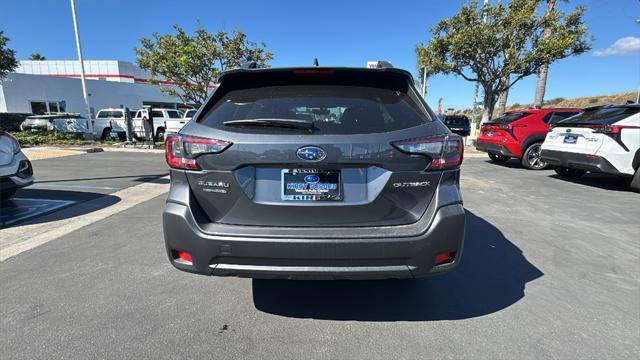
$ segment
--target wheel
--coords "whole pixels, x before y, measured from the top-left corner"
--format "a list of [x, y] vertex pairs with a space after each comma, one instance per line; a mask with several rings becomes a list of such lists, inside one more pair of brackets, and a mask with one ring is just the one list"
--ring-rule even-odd
[[632, 191], [640, 193], [640, 168], [638, 169], [636, 169], [635, 173], [629, 182], [629, 187]]
[[495, 154], [489, 153], [489, 156], [492, 161], [500, 163], [503, 163], [509, 160], [510, 158], [510, 157], [503, 155], [499, 154]]
[[580, 177], [584, 175], [586, 172], [585, 170], [575, 169], [563, 167], [554, 167], [553, 169], [560, 177], [570, 179], [575, 179]]
[[164, 141], [164, 137], [165, 131], [163, 128], [158, 128], [156, 132], [156, 141], [160, 142]]
[[5, 201], [9, 200], [16, 193], [17, 189], [14, 189], [6, 191], [0, 193], [0, 200]]
[[111, 129], [109, 128], [104, 128], [100, 138], [102, 140], [108, 140], [110, 135]]
[[547, 163], [540, 157], [541, 149], [541, 143], [534, 143], [529, 146], [525, 151], [522, 157], [521, 162], [522, 166], [528, 169], [535, 170], [541, 170], [547, 168]]

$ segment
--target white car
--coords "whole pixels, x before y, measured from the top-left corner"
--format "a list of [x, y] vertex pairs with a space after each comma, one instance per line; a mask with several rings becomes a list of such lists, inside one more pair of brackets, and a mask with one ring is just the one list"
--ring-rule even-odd
[[[121, 108], [108, 108], [104, 109], [100, 109], [96, 115], [96, 119], [92, 120], [93, 124], [93, 130], [96, 136], [103, 140], [108, 139], [112, 134], [122, 141], [126, 140], [126, 125], [125, 110]], [[128, 110], [132, 120], [137, 110], [135, 110]]]
[[[175, 109], [151, 108], [154, 126], [154, 133], [156, 141], [160, 141], [164, 140], [165, 134], [165, 127], [170, 125], [173, 126], [173, 123], [178, 123], [183, 120], [183, 115], [181, 111]], [[146, 115], [147, 109], [141, 109], [137, 111], [133, 121], [134, 135], [138, 138], [144, 138], [145, 136], [144, 126], [142, 120], [149, 115]]]
[[18, 141], [12, 136], [5, 132], [0, 132], [0, 200], [4, 201], [12, 197], [18, 189], [32, 184], [34, 180], [32, 164], [22, 152]]
[[561, 176], [567, 178], [576, 178], [584, 175], [587, 171], [611, 174], [625, 177], [633, 191], [640, 192], [640, 173], [638, 169], [640, 165], [640, 104], [626, 104], [624, 105], [611, 105], [588, 108], [582, 113], [556, 123], [549, 131], [542, 146], [541, 158], [553, 166], [555, 171]]
[[196, 109], [189, 109], [184, 112], [183, 118], [177, 121], [172, 120], [170, 121], [165, 121], [164, 127], [165, 131], [165, 135], [164, 136], [166, 141], [167, 135], [179, 132], [193, 117], [197, 111]]

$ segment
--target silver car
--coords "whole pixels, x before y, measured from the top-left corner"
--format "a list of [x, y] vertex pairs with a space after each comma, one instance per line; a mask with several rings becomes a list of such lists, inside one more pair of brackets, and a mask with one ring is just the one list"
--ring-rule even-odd
[[34, 180], [32, 164], [22, 152], [18, 142], [13, 136], [3, 131], [0, 135], [0, 200], [4, 201], [12, 197], [18, 189], [32, 184]]

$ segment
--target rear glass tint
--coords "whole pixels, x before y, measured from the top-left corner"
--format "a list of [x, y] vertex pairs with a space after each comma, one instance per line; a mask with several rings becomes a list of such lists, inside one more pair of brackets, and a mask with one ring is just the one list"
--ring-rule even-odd
[[529, 115], [530, 115], [530, 113], [520, 112], [512, 112], [514, 113], [509, 113], [505, 114], [502, 116], [491, 120], [492, 124], [493, 123], [507, 124], [523, 118]]
[[469, 119], [465, 117], [461, 116], [446, 116], [444, 120], [444, 124], [446, 125], [461, 126], [468, 126], [469, 124]]
[[202, 120], [202, 124], [230, 131], [258, 133], [266, 132], [301, 131], [288, 129], [245, 126], [225, 126], [224, 122], [234, 120], [267, 119], [290, 119], [314, 122], [314, 134], [357, 134], [386, 132], [413, 127], [431, 120], [405, 92], [390, 89], [373, 87], [333, 85], [285, 85], [233, 90], [224, 94]]
[[557, 123], [556, 126], [568, 126], [584, 124], [585, 125], [611, 125], [617, 122], [640, 112], [640, 107], [634, 106], [609, 106], [593, 109], [588, 109], [584, 112], [575, 116], [566, 119]]

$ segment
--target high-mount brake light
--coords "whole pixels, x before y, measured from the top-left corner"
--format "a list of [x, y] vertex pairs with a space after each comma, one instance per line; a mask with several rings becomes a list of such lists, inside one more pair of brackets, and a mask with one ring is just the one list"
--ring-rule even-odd
[[335, 69], [318, 69], [310, 68], [308, 69], [297, 69], [293, 70], [293, 74], [298, 75], [331, 75], [335, 73]]
[[202, 154], [213, 154], [222, 152], [233, 143], [220, 140], [178, 135], [169, 135], [165, 143], [165, 154], [168, 165], [173, 168], [195, 170], [199, 169], [195, 159]]
[[406, 153], [424, 155], [432, 159], [427, 169], [449, 169], [457, 167], [463, 162], [463, 150], [462, 137], [455, 135], [446, 135], [437, 137], [412, 139], [393, 142], [392, 145], [401, 151]]

